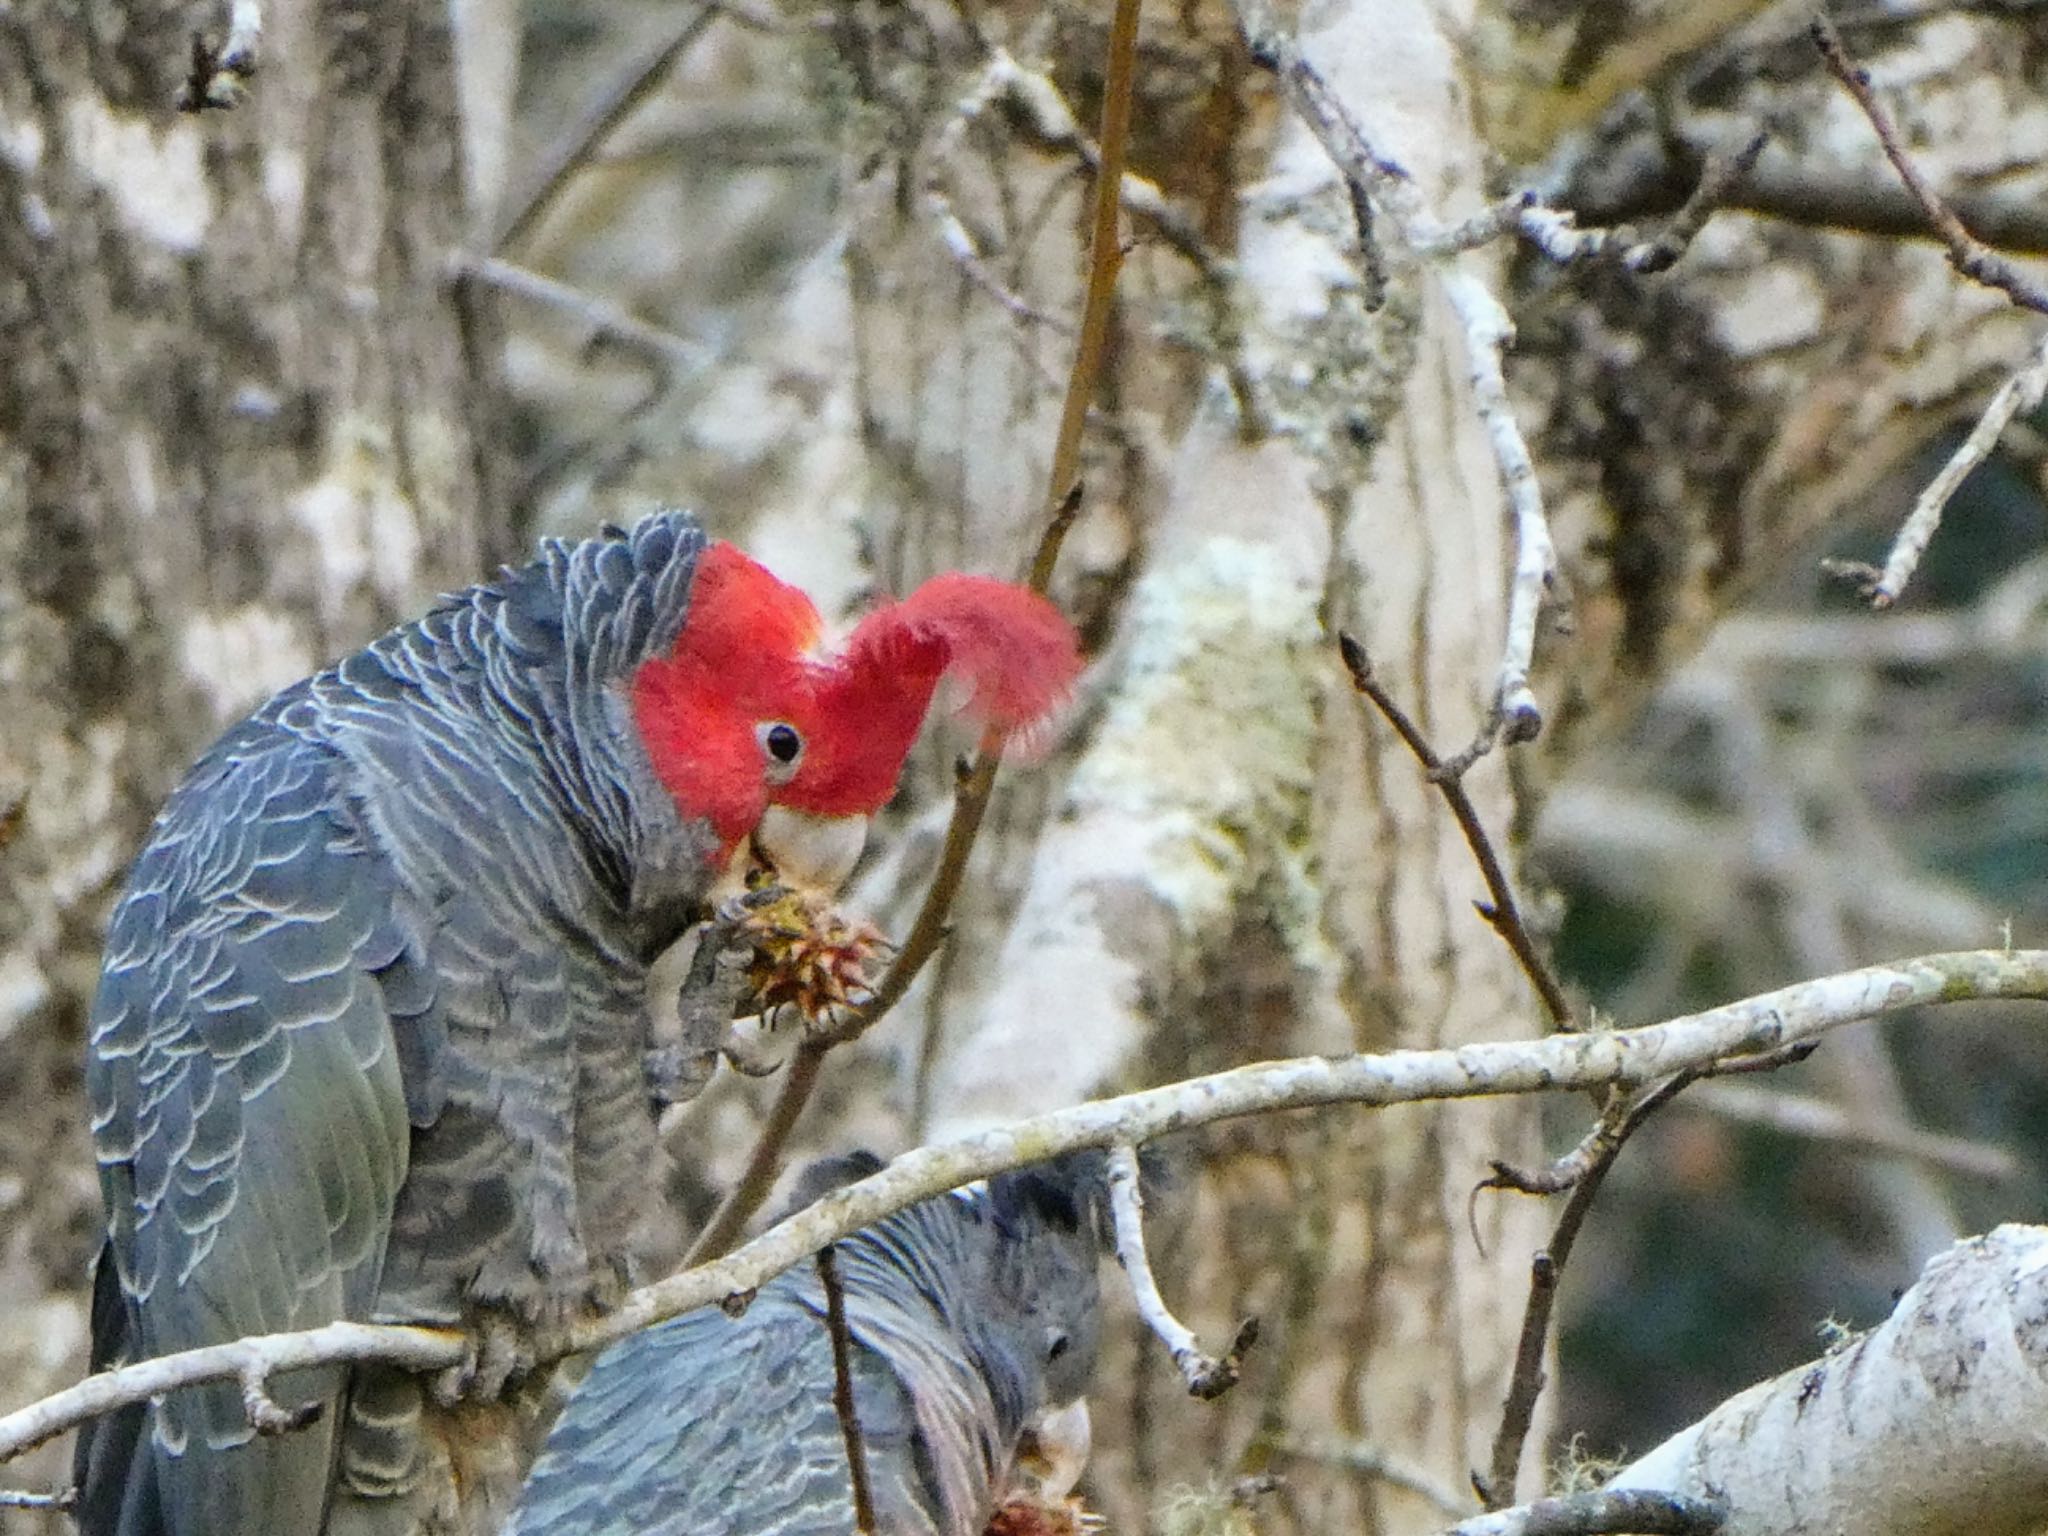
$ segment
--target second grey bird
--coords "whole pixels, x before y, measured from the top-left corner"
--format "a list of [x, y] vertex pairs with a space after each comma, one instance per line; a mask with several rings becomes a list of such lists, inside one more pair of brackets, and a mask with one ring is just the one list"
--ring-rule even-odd
[[[1099, 1332], [1100, 1160], [1086, 1157], [997, 1177], [984, 1189], [926, 1200], [844, 1240], [837, 1247], [851, 1346], [850, 1375], [880, 1536], [977, 1536], [988, 1522], [1029, 1422], [1082, 1396], [1093, 1372]], [[528, 1481], [507, 1536], [837, 1536], [855, 1529], [846, 1448], [833, 1400], [834, 1370], [823, 1286], [816, 1264], [807, 1261], [766, 1284], [738, 1319], [709, 1308], [642, 1330], [604, 1351], [571, 1397]]]

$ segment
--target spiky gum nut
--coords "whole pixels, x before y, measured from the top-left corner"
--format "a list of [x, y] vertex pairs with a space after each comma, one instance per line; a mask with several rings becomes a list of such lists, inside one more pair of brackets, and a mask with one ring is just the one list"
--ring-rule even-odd
[[747, 976], [748, 997], [762, 1014], [772, 1017], [780, 1009], [791, 1009], [810, 1027], [830, 1026], [837, 1011], [861, 1007], [872, 998], [872, 968], [894, 950], [874, 924], [849, 918], [823, 898], [805, 891], [784, 888], [763, 904], [751, 907], [739, 926], [756, 954]]
[[984, 1536], [1094, 1536], [1107, 1528], [1101, 1516], [1086, 1510], [1078, 1498], [1073, 1497], [1052, 1501], [1026, 1494], [1013, 1497], [998, 1508], [984, 1529]]

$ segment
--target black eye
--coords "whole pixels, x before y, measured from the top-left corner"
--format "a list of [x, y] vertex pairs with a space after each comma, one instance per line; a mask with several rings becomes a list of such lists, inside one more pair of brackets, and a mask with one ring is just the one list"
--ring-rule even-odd
[[765, 753], [775, 762], [784, 765], [793, 764], [802, 755], [804, 745], [802, 736], [794, 727], [782, 722], [775, 722], [759, 727], [759, 739]]
[[1047, 1363], [1058, 1360], [1066, 1353], [1070, 1345], [1069, 1337], [1064, 1332], [1053, 1332], [1049, 1338], [1046, 1353]]

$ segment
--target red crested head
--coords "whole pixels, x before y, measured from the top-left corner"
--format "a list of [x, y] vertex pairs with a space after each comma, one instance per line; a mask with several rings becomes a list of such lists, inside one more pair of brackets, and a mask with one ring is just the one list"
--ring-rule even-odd
[[1005, 737], [1042, 723], [1069, 693], [1081, 665], [1075, 633], [1053, 604], [1027, 589], [984, 577], [949, 574], [933, 578], [902, 602], [884, 604], [864, 618], [835, 655], [817, 651], [823, 624], [810, 599], [731, 546], [717, 542], [700, 557], [685, 626], [671, 655], [644, 663], [631, 685], [634, 714], [653, 767], [686, 816], [708, 818], [727, 850], [749, 834], [771, 804], [823, 816], [870, 815], [889, 800], [941, 679], [950, 674], [966, 685], [962, 710], [986, 731]]

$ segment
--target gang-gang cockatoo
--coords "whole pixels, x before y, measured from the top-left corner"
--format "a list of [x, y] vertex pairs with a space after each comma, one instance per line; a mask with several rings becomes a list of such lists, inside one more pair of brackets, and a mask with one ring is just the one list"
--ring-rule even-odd
[[[980, 1536], [1013, 1476], [1025, 1430], [1051, 1423], [1085, 1448], [1085, 1403], [1100, 1332], [1097, 1262], [1102, 1250], [1102, 1156], [1086, 1153], [913, 1205], [835, 1245], [847, 1326], [850, 1388], [877, 1536]], [[553, 1426], [506, 1536], [841, 1536], [855, 1529], [848, 1444], [834, 1401], [835, 1371], [821, 1272], [808, 1260], [764, 1285], [737, 1318], [710, 1307], [638, 1331], [600, 1354]]]
[[[94, 1366], [336, 1320], [537, 1324], [601, 1303], [630, 1277], [630, 1231], [657, 1189], [647, 969], [699, 916], [706, 893], [739, 857], [784, 861], [777, 832], [870, 814], [887, 801], [942, 675], [956, 673], [983, 728], [1004, 733], [1037, 724], [1074, 682], [1073, 631], [1042, 597], [991, 579], [948, 574], [871, 613], [832, 651], [809, 599], [677, 511], [598, 540], [544, 542], [535, 561], [471, 589], [271, 700], [208, 750], [161, 810], [114, 913], [91, 1019], [87, 1083], [109, 1233], [94, 1292]], [[257, 1437], [233, 1384], [174, 1394], [88, 1426], [76, 1455], [85, 1536], [297, 1536], [487, 1531], [502, 1519], [519, 1475], [500, 1408], [476, 1399], [438, 1409], [414, 1378], [388, 1369], [326, 1367], [271, 1382], [281, 1406], [321, 1405], [318, 1421], [291, 1435]]]

